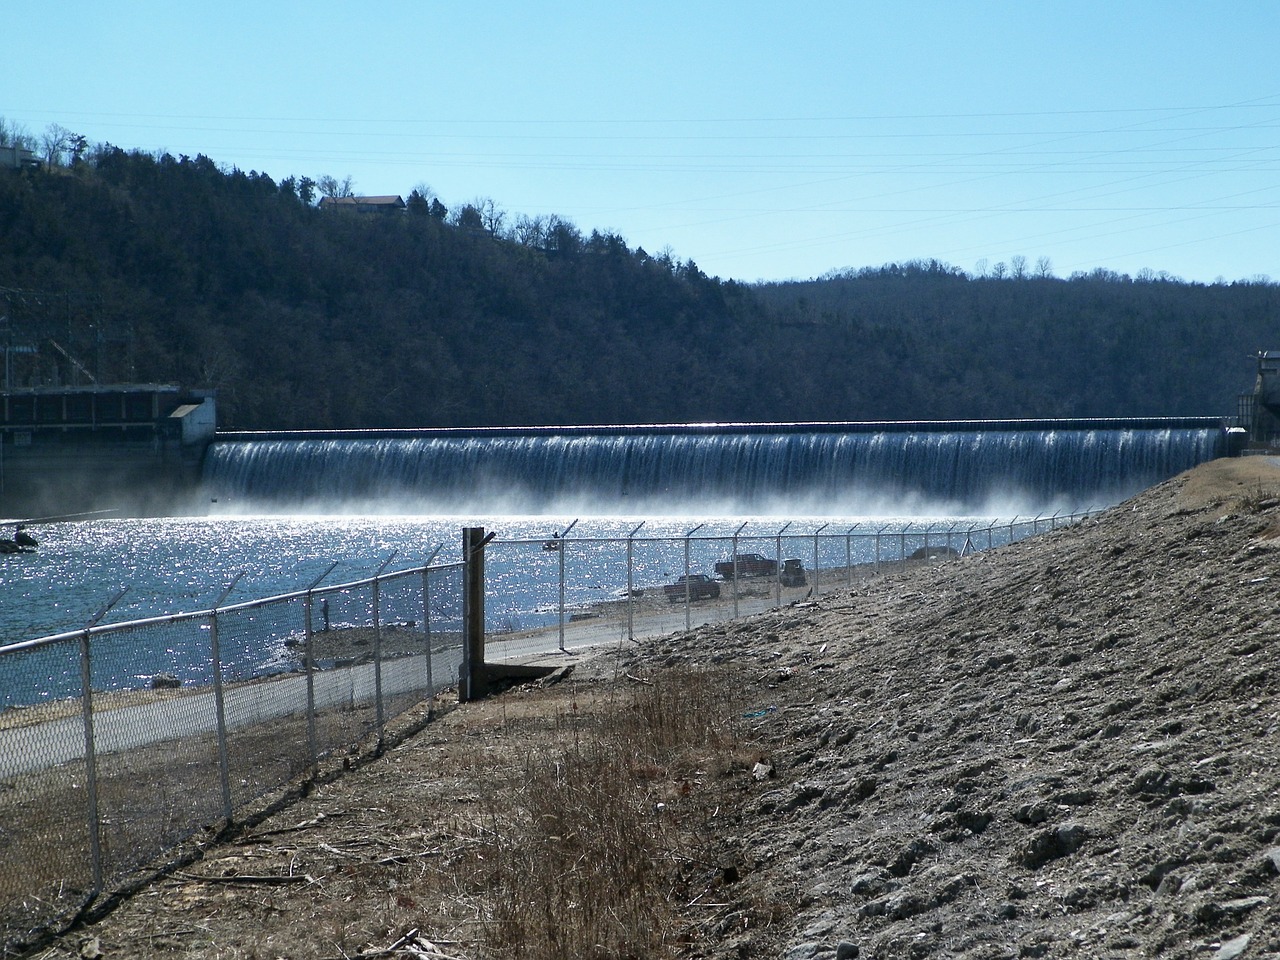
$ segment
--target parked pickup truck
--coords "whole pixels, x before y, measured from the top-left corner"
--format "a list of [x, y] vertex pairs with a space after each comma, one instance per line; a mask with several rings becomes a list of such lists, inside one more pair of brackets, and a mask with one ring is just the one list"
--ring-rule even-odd
[[720, 586], [716, 581], [706, 574], [692, 574], [687, 576], [682, 576], [672, 583], [664, 586], [664, 592], [668, 600], [673, 603], [683, 602], [687, 596], [690, 600], [715, 599], [720, 596]]
[[773, 576], [777, 574], [777, 561], [757, 553], [747, 553], [715, 563], [713, 570], [715, 574], [725, 580], [732, 580], [736, 575], [740, 577]]

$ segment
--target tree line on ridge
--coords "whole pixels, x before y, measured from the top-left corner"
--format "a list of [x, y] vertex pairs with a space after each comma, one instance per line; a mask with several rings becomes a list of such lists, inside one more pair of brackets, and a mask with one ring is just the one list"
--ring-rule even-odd
[[1056, 279], [1043, 258], [1033, 266], [1021, 258], [973, 274], [930, 260], [834, 272], [813, 280], [751, 284], [708, 276], [692, 261], [632, 248], [615, 232], [581, 229], [562, 217], [511, 217], [488, 200], [450, 208], [424, 188], [411, 190], [405, 209], [388, 214], [325, 211], [315, 203], [321, 195], [350, 195], [351, 182], [284, 178], [224, 167], [207, 157], [158, 155], [78, 142], [36, 169], [0, 169], [0, 330], [10, 347], [54, 340], [59, 349], [9, 355], [10, 388], [76, 382], [90, 372], [101, 382], [174, 382], [218, 391], [220, 428], [293, 429], [721, 421], [916, 420], [1232, 415], [1238, 393], [1252, 389], [1253, 354], [1276, 344], [1277, 286], [1265, 279], [1205, 285], [1147, 273], [1134, 278], [1101, 271]]

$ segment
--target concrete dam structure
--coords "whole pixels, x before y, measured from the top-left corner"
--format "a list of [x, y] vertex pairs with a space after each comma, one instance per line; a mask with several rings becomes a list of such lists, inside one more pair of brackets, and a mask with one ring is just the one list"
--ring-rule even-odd
[[133, 517], [195, 512], [204, 454], [216, 431], [216, 409], [213, 391], [190, 391], [174, 385], [134, 384], [102, 386], [16, 389], [0, 393], [0, 518], [29, 519], [102, 511]]
[[890, 422], [757, 423], [338, 431], [218, 432], [213, 392], [147, 384], [13, 390], [0, 393], [0, 519], [36, 519], [102, 511], [124, 516], [195, 515], [239, 509], [406, 512], [555, 512], [570, 502], [591, 512], [820, 512], [906, 508], [923, 500], [978, 514], [999, 494], [1015, 489], [1037, 504], [1101, 506], [1214, 457], [1231, 453], [1226, 422], [1218, 418]]
[[363, 431], [219, 433], [209, 448], [204, 473], [205, 492], [225, 509], [339, 512], [470, 513], [739, 514], [844, 515], [946, 508], [948, 513], [983, 513], [1015, 503], [1052, 509], [1106, 505], [1228, 451], [1226, 427], [1220, 418], [1150, 418], [1142, 419], [895, 422], [752, 423]]

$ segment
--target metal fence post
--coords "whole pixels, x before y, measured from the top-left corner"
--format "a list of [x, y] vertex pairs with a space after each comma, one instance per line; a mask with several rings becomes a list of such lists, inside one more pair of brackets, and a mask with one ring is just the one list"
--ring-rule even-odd
[[422, 579], [422, 602], [424, 637], [426, 661], [425, 668], [426, 684], [428, 696], [428, 719], [434, 719], [434, 697], [435, 691], [433, 678], [432, 665], [431, 613], [430, 602], [430, 565], [442, 548], [442, 543], [428, 558], [423, 568]]
[[87, 808], [86, 813], [90, 844], [92, 879], [92, 892], [97, 895], [103, 888], [103, 871], [97, 787], [96, 751], [92, 699], [92, 678], [90, 644], [91, 629], [119, 600], [129, 589], [124, 587], [86, 624], [80, 639], [80, 657], [82, 692], [82, 718], [84, 731], [86, 774]]
[[853, 531], [860, 525], [855, 523], [846, 533], [845, 537], [846, 555], [846, 579], [848, 587], [851, 589], [853, 585], [852, 554], [852, 550], [851, 546]]
[[214, 687], [220, 782], [222, 794], [224, 817], [229, 825], [233, 814], [229, 774], [229, 764], [225, 704], [225, 697], [220, 650], [217, 610], [244, 574], [243, 570], [236, 574], [217, 599], [210, 611], [210, 642]]
[[733, 594], [733, 618], [737, 619], [739, 615], [739, 609], [738, 605], [739, 595], [738, 545], [739, 537], [743, 529], [747, 526], [749, 521], [745, 521], [741, 525], [735, 532], [732, 537], [732, 564], [734, 585]]
[[822, 530], [829, 526], [829, 523], [824, 523], [816, 529], [813, 535], [814, 539], [814, 553], [813, 576], [814, 581], [812, 590], [814, 599], [820, 595], [819, 558], [819, 536]]
[[87, 627], [81, 636], [80, 651], [82, 690], [82, 714], [85, 751], [87, 807], [86, 814], [90, 845], [92, 880], [92, 891], [96, 894], [103, 889], [103, 873], [97, 789], [95, 743], [93, 719], [90, 652], [90, 632]]
[[634, 602], [634, 576], [633, 553], [633, 543], [635, 535], [644, 525], [645, 521], [641, 521], [630, 533], [627, 540], [627, 635], [629, 640], [634, 640], [633, 618]]
[[781, 544], [782, 536], [786, 529], [790, 527], [793, 522], [789, 521], [775, 534], [775, 606], [781, 607], [781, 574], [783, 562]]
[[685, 534], [684, 541], [684, 568], [685, 602], [686, 632], [691, 630], [691, 583], [689, 579], [690, 571], [690, 551], [692, 534], [706, 524], [700, 523]]
[[[304, 659], [306, 683], [306, 708], [308, 735], [308, 748], [313, 778], [318, 775], [318, 748], [316, 724], [315, 691], [315, 675], [313, 645], [314, 632], [312, 614], [313, 594], [315, 590], [337, 565], [339, 561], [333, 561], [329, 566], [307, 589], [304, 599]], [[327, 608], [327, 600], [325, 600], [325, 629], [329, 627]]]
[[558, 538], [557, 548], [559, 564], [559, 651], [565, 652], [565, 604], [566, 590], [565, 557], [568, 535], [579, 520], [575, 519]]
[[397, 551], [393, 550], [375, 571], [372, 584], [374, 641], [373, 646], [375, 689], [375, 705], [377, 732], [377, 740], [376, 755], [381, 755], [384, 748], [384, 728], [385, 724], [382, 673], [380, 598], [381, 574], [396, 555]]

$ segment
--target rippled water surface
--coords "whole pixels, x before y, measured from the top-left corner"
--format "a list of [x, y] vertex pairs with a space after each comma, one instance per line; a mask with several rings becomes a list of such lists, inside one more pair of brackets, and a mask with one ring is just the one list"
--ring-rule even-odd
[[[458, 561], [463, 526], [483, 526], [500, 538], [490, 552], [487, 571], [496, 609], [528, 619], [558, 596], [558, 555], [540, 550], [542, 539], [569, 526], [573, 518], [375, 516], [237, 517], [99, 520], [32, 528], [41, 544], [35, 553], [0, 556], [0, 644], [83, 628], [121, 589], [128, 589], [103, 622], [211, 608], [237, 575], [241, 575], [227, 603], [303, 590], [323, 576], [326, 586], [369, 577], [390, 558], [388, 571], [421, 566], [435, 553], [437, 563]], [[937, 533], [954, 526], [987, 526], [988, 520], [805, 519], [789, 522], [773, 518], [671, 518], [583, 518], [574, 526], [567, 579], [568, 602], [583, 603], [626, 585], [626, 536], [636, 534], [632, 560], [635, 586], [654, 585], [684, 572], [684, 536], [692, 531], [690, 570], [710, 572], [711, 563], [732, 551], [730, 539], [702, 539], [741, 531], [739, 549], [773, 555], [781, 532], [783, 554], [812, 557], [813, 546], [803, 538], [821, 529], [822, 563], [841, 564], [848, 548], [835, 534], [855, 530], [854, 552], [866, 560], [871, 541], [861, 539], [876, 529], [898, 529], [910, 522], [917, 538], [929, 526]]]

